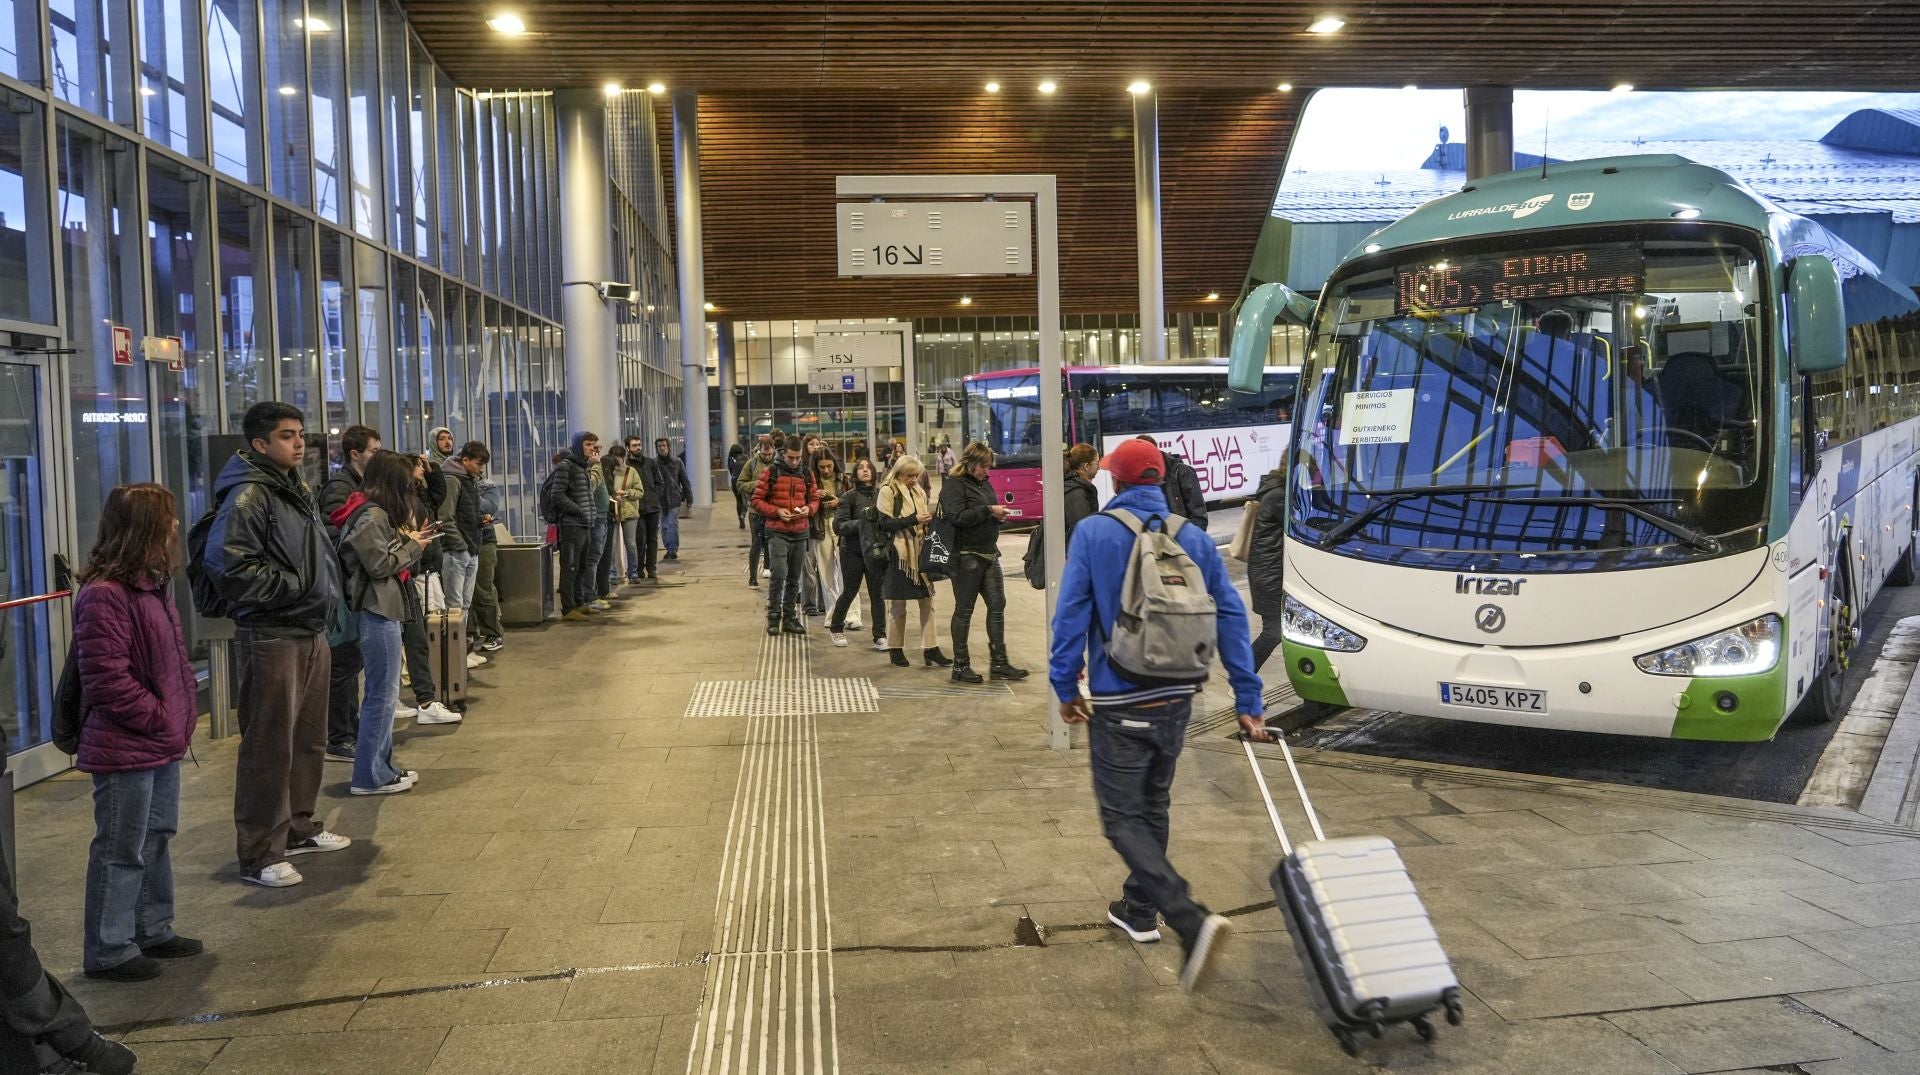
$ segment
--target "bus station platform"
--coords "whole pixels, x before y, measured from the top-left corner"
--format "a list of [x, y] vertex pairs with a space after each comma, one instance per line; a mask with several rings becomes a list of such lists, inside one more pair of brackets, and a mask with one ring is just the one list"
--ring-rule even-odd
[[[1189, 998], [1177, 987], [1178, 944], [1135, 945], [1104, 921], [1125, 872], [1100, 832], [1083, 750], [1048, 750], [1041, 594], [1009, 579], [1012, 658], [1036, 673], [1024, 683], [958, 687], [938, 668], [892, 668], [863, 632], [836, 649], [816, 618], [804, 640], [764, 635], [760, 590], [745, 586], [745, 536], [726, 510], [686, 521], [681, 556], [597, 621], [513, 633], [495, 662], [474, 672], [475, 700], [462, 725], [398, 729], [399, 760], [422, 777], [409, 794], [350, 799], [343, 766], [329, 765], [321, 812], [352, 847], [298, 861], [306, 883], [280, 891], [241, 885], [232, 856], [233, 739], [193, 742], [174, 853], [180, 930], [208, 947], [147, 984], [103, 984], [80, 977], [82, 884], [93, 821], [87, 777], [71, 772], [18, 795], [19, 873], [38, 951], [108, 1032], [136, 1048], [143, 1073], [465, 1073], [827, 1071], [864, 1072], [1782, 1072], [1882, 1075], [1920, 1071], [1920, 833], [1859, 814], [1320, 750], [1301, 754], [1330, 835], [1387, 834], [1402, 848], [1467, 992], [1465, 1022], [1428, 1045], [1400, 1026], [1349, 1059], [1318, 1023], [1266, 879], [1280, 854], [1219, 691], [1200, 700], [1175, 789], [1171, 854], [1202, 900], [1238, 927], [1211, 986]], [[1275, 751], [1261, 748], [1286, 817], [1304, 825]], [[1002, 551], [1015, 564], [1026, 538], [1009, 534]]]

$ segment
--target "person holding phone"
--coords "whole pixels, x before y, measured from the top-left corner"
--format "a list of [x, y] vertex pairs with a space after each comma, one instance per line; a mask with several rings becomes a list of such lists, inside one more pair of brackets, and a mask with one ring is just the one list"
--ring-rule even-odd
[[954, 644], [953, 682], [977, 684], [984, 680], [971, 666], [969, 643], [970, 623], [976, 601], [984, 599], [990, 652], [989, 675], [995, 680], [1019, 681], [1030, 673], [1012, 664], [1005, 639], [1005, 591], [998, 544], [1000, 529], [1011, 510], [998, 498], [989, 476], [994, 456], [988, 445], [978, 441], [968, 444], [941, 488], [940, 509], [954, 524], [956, 545], [951, 569], [955, 600], [950, 629]]

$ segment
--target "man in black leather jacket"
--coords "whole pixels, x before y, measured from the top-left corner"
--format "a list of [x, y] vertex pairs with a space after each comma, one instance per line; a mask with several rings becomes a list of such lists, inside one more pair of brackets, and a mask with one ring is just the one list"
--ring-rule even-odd
[[216, 516], [205, 542], [204, 569], [232, 609], [242, 681], [238, 702], [242, 740], [238, 754], [235, 795], [236, 849], [243, 880], [268, 887], [285, 887], [303, 880], [287, 860], [290, 855], [344, 849], [351, 841], [323, 830], [314, 817], [326, 739], [331, 659], [325, 635], [329, 617], [342, 595], [337, 553], [309, 488], [299, 475], [305, 451], [304, 414], [288, 404], [270, 401], [251, 407], [242, 426], [249, 446], [227, 461], [215, 484]]
[[996, 680], [1023, 680], [1029, 673], [1011, 663], [1004, 635], [1005, 583], [999, 560], [998, 536], [1009, 510], [999, 500], [988, 475], [994, 457], [987, 445], [976, 441], [966, 447], [955, 470], [945, 478], [939, 500], [940, 510], [955, 526], [955, 546], [950, 567], [956, 603], [949, 625], [954, 644], [952, 680], [964, 683], [980, 683], [983, 678], [971, 668], [969, 643], [970, 623], [976, 599], [985, 600], [990, 654], [989, 676]]

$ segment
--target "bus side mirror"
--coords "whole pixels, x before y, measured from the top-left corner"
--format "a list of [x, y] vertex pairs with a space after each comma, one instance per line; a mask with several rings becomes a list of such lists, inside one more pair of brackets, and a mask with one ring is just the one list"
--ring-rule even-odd
[[1842, 368], [1847, 360], [1847, 336], [1840, 277], [1834, 263], [1824, 255], [1810, 254], [1798, 257], [1791, 263], [1788, 289], [1790, 341], [1795, 371], [1802, 373], [1818, 373]]
[[1280, 283], [1268, 283], [1255, 288], [1245, 299], [1235, 320], [1231, 345], [1228, 379], [1229, 388], [1235, 392], [1252, 393], [1261, 391], [1272, 326], [1283, 316], [1300, 325], [1310, 325], [1315, 302]]

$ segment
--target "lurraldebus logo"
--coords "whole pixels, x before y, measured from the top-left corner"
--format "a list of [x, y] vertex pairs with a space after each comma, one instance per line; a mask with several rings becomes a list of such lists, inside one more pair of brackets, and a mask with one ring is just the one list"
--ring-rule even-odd
[[1512, 213], [1514, 219], [1520, 219], [1533, 215], [1550, 203], [1555, 195], [1549, 194], [1532, 197]]
[[1475, 218], [1485, 216], [1507, 213], [1514, 219], [1520, 219], [1533, 215], [1551, 203], [1556, 195], [1544, 194], [1532, 197], [1523, 202], [1517, 203], [1510, 202], [1499, 205], [1459, 211], [1452, 213], [1446, 218], [1450, 221]]

